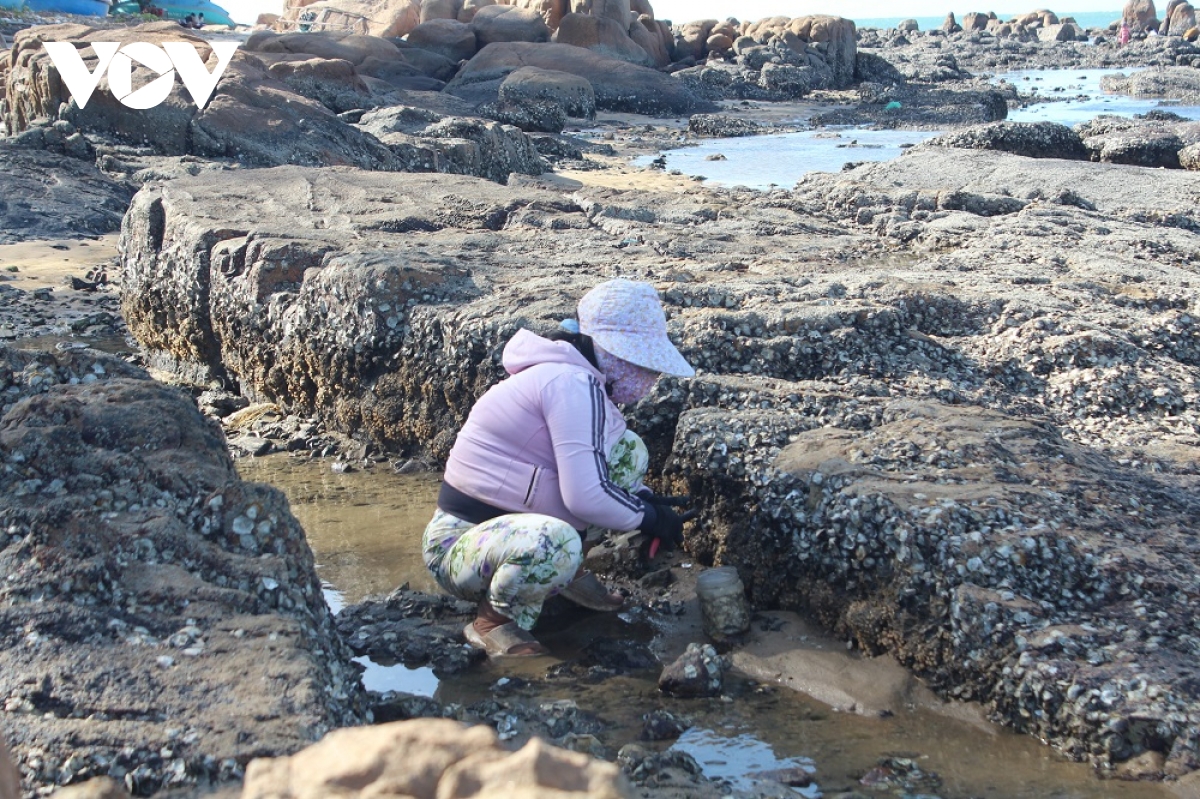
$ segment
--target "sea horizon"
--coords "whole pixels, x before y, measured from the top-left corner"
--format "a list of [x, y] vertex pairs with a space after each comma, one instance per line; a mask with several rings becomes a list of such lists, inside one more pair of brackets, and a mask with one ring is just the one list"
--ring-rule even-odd
[[[926, 15], [903, 15], [861, 18], [850, 17], [858, 28], [896, 28], [901, 21], [909, 19], [916, 20], [921, 31], [940, 28], [946, 17], [944, 13], [936, 16]], [[1122, 11], [1118, 9], [1111, 11], [1054, 12], [1060, 19], [1071, 17], [1083, 28], [1103, 28], [1122, 17]], [[971, 8], [966, 11], [954, 11], [955, 17], [960, 24], [965, 14], [971, 13]], [[1009, 20], [1018, 14], [996, 14], [1001, 20]]]

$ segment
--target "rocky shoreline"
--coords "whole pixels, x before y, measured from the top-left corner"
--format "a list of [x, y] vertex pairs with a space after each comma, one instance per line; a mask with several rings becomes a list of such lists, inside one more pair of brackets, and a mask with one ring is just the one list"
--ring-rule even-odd
[[[0, 333], [12, 341], [47, 333], [136, 338], [138, 365], [89, 350], [0, 350], [0, 458], [2, 728], [30, 796], [95, 775], [113, 776], [139, 795], [236, 783], [251, 756], [290, 754], [334, 727], [431, 715], [492, 724], [515, 713], [523, 732], [621, 762], [645, 796], [722, 794], [686, 764], [597, 745], [584, 708], [539, 722], [534, 704], [451, 709], [406, 698], [364, 697], [351, 658], [390, 634], [394, 660], [429, 660], [443, 673], [470, 667], [452, 628], [461, 610], [401, 594], [332, 619], [301, 531], [277, 491], [238, 481], [226, 448], [255, 455], [274, 449], [437, 466], [475, 398], [501, 377], [497, 353], [516, 328], [550, 329], [599, 275], [648, 279], [663, 293], [673, 336], [700, 375], [662, 382], [629, 416], [650, 445], [660, 486], [707, 498], [686, 547], [698, 563], [736, 565], [756, 608], [800, 611], [869, 654], [890, 653], [944, 697], [980, 702], [994, 718], [1114, 777], [1163, 780], [1194, 790], [1200, 767], [1197, 599], [1200, 425], [1200, 335], [1196, 305], [1198, 124], [1166, 115], [1126, 122], [1104, 117], [1076, 128], [1003, 122], [1031, 93], [975, 78], [1016, 67], [1162, 67], [1127, 79], [1130, 92], [1193, 94], [1200, 49], [1182, 36], [1147, 37], [1124, 47], [1060, 21], [964, 19], [960, 31], [862, 30], [839, 18], [780, 19], [724, 30], [714, 21], [664, 29], [644, 11], [619, 38], [567, 44], [585, 22], [522, 15], [516, 6], [407, 37], [259, 31], [244, 43], [208, 107], [198, 111], [180, 87], [134, 129], [104, 81], [84, 114], [47, 66], [42, 41], [93, 37], [98, 29], [77, 23], [20, 30], [3, 68], [0, 244], [120, 232], [113, 284], [79, 275], [90, 303], [0, 283]], [[713, 190], [649, 170], [636, 189], [603, 185], [622, 156], [697, 139], [778, 131], [769, 103], [813, 102], [817, 123], [952, 130], [891, 162], [808, 176], [790, 191]], [[154, 23], [103, 32], [114, 41], [206, 40]], [[608, 571], [646, 605], [654, 600], [638, 574], [615, 562]], [[485, 48], [456, 53], [463, 24]], [[192, 396], [152, 381], [141, 365], [190, 389]]]

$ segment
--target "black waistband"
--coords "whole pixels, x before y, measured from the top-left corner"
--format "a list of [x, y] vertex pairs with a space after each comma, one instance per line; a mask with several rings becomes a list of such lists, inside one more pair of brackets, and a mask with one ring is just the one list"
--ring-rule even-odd
[[440, 510], [472, 524], [478, 524], [511, 512], [503, 510], [470, 496], [455, 488], [447, 482], [443, 481], [438, 496], [437, 505]]
[[[443, 480], [438, 496], [437, 503], [438, 508], [446, 513], [473, 524], [479, 524], [499, 516], [516, 512], [503, 510], [468, 495]], [[578, 533], [583, 537], [586, 531], [577, 529]]]

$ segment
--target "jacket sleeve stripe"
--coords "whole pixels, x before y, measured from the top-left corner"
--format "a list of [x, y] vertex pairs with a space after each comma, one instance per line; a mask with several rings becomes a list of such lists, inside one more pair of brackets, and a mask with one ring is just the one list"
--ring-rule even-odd
[[600, 484], [605, 493], [620, 504], [636, 512], [641, 512], [643, 508], [642, 503], [618, 486], [610, 481], [603, 438], [606, 418], [603, 389], [593, 377], [590, 381], [591, 389], [593, 432], [593, 444], [597, 468], [600, 479]]

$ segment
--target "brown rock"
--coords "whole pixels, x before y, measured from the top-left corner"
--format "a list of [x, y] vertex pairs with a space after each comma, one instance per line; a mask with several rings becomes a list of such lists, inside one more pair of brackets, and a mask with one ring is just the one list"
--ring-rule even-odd
[[1075, 25], [1069, 24], [1053, 24], [1038, 28], [1038, 40], [1045, 42], [1062, 42], [1073, 41], [1077, 38]]
[[631, 19], [631, 12], [629, 0], [592, 0], [590, 14], [599, 18], [610, 19], [623, 29], [627, 30]]
[[648, 114], [676, 115], [710, 109], [711, 104], [701, 100], [679, 81], [657, 70], [607, 57], [595, 52], [564, 44], [537, 44], [511, 42], [490, 45], [482, 50], [464, 66], [445, 89], [447, 93], [478, 101], [489, 99], [498, 93], [500, 82], [512, 71], [523, 66], [531, 66], [578, 75], [588, 80], [594, 89], [598, 109]]
[[502, 749], [493, 730], [482, 726], [468, 727], [457, 722], [441, 719], [404, 721], [373, 727], [333, 731], [320, 742], [290, 757], [253, 760], [247, 770], [241, 799], [323, 799], [330, 797], [408, 796], [417, 799], [454, 799], [470, 797], [555, 797], [586, 796], [598, 799], [619, 799], [628, 795], [624, 781], [615, 765], [592, 760], [585, 755], [554, 748], [535, 738], [515, 754]]
[[469, 24], [473, 19], [479, 9], [496, 4], [496, 0], [463, 0], [462, 7], [458, 16], [458, 21]]
[[702, 60], [706, 54], [705, 45], [712, 30], [719, 22], [714, 19], [689, 22], [681, 26], [675, 36], [675, 57], [677, 61], [687, 57]]
[[1122, 19], [1133, 31], [1144, 31], [1157, 23], [1156, 8], [1153, 0], [1128, 0], [1124, 7], [1122, 14]]
[[967, 31], [977, 30], [980, 31], [987, 29], [989, 18], [987, 14], [978, 12], [971, 12], [964, 15], [962, 25], [963, 29]]
[[[195, 44], [203, 58], [211, 57], [206, 41], [167, 21], [122, 29], [94, 29], [85, 25], [36, 26], [17, 33], [6, 81], [9, 89], [5, 120], [10, 132], [21, 133], [37, 120], [42, 125], [60, 114], [82, 132], [108, 135], [168, 155], [193, 155], [236, 158], [249, 165], [272, 165], [287, 163], [354, 165], [370, 169], [389, 169], [395, 167], [393, 156], [375, 140], [346, 125], [318, 101], [302, 96], [272, 77], [246, 46], [235, 53], [204, 110], [198, 109], [181, 82], [176, 80], [170, 95], [157, 107], [133, 113], [118, 101], [104, 77], [83, 110], [79, 109], [58, 77], [41, 43], [45, 41], [89, 42], [102, 36], [106, 41], [158, 43], [181, 40]], [[370, 52], [397, 52], [391, 44], [379, 38], [345, 35], [335, 40], [320, 34], [278, 36], [268, 32], [255, 32], [246, 43], [312, 38], [313, 45], [330, 48], [316, 55], [353, 61]], [[86, 64], [94, 70], [96, 57], [89, 46], [81, 50]]]
[[421, 0], [321, 0], [317, 3], [304, 0], [290, 0], [283, 16], [284, 21], [294, 26], [301, 12], [313, 12], [317, 17], [311, 22], [313, 31], [346, 31], [382, 37], [400, 37], [405, 35], [420, 23]]
[[552, 30], [557, 29], [563, 16], [570, 12], [568, 0], [506, 0], [506, 4], [538, 13], [542, 17], [548, 28]]
[[1183, 39], [1189, 42], [1196, 42], [1200, 37], [1200, 28], [1196, 27], [1193, 27], [1184, 32]]
[[655, 18], [653, 9], [649, 0], [630, 0], [630, 7], [632, 12], [638, 16], [648, 16], [652, 19]]
[[0, 799], [20, 799], [20, 785], [16, 770], [10, 758], [7, 747], [2, 736], [0, 736]]
[[1195, 9], [1191, 3], [1185, 2], [1180, 2], [1171, 11], [1168, 17], [1168, 35], [1184, 36], [1189, 30], [1197, 26], [1197, 18]]
[[479, 48], [482, 49], [491, 43], [518, 42], [527, 42], [538, 43], [550, 41], [551, 33], [541, 15], [533, 11], [504, 5], [494, 5], [482, 8], [475, 15], [470, 24], [476, 35]]
[[448, 20], [457, 20], [462, 4], [461, 0], [421, 0], [420, 7], [420, 22], [424, 23], [433, 20], [443, 19]]
[[502, 83], [499, 90], [499, 100], [507, 102], [519, 102], [527, 100], [548, 100], [560, 105], [570, 117], [594, 118], [596, 105], [595, 94], [590, 82], [585, 78], [565, 72], [523, 66], [509, 74]]
[[661, 67], [670, 63], [670, 32], [664, 23], [654, 20], [645, 14], [638, 18], [636, 23], [629, 28], [630, 39], [649, 55], [654, 65]]
[[571, 45], [590, 50], [606, 57], [650, 67], [653, 63], [651, 55], [631, 38], [626, 27], [618, 24], [609, 18], [583, 14], [567, 14], [562, 20], [553, 40], [558, 44]]
[[407, 41], [416, 47], [439, 54], [454, 62], [469, 59], [477, 52], [477, 42], [474, 30], [467, 24], [452, 19], [436, 19], [421, 24], [408, 35]]
[[730, 37], [724, 34], [714, 34], [709, 37], [706, 42], [706, 48], [709, 53], [724, 53], [733, 48], [733, 42]]
[[248, 37], [244, 48], [250, 52], [301, 54], [327, 59], [342, 59], [356, 66], [371, 57], [386, 59], [401, 59], [400, 52], [396, 45], [384, 38], [341, 31], [277, 34], [264, 31], [255, 33]]
[[961, 31], [962, 27], [957, 22], [953, 12], [949, 12], [946, 17], [941, 26], [941, 30], [946, 33], [953, 33]]
[[737, 38], [740, 34], [738, 27], [726, 20], [713, 27], [711, 31], [710, 35], [726, 35], [731, 41]]

